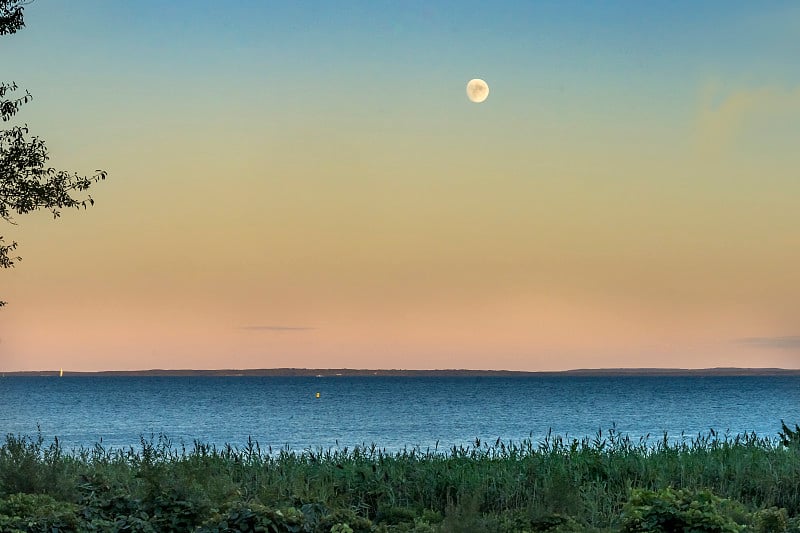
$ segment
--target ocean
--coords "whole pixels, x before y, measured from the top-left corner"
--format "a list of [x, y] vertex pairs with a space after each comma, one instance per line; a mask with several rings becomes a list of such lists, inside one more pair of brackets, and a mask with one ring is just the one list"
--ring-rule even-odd
[[250, 437], [264, 449], [316, 450], [374, 444], [391, 452], [414, 447], [443, 450], [476, 442], [518, 442], [524, 439], [542, 440], [548, 432], [571, 439], [606, 435], [610, 428], [633, 439], [648, 436], [654, 442], [666, 435], [673, 441], [714, 431], [733, 435], [752, 432], [763, 437], [777, 437], [782, 418], [792, 427], [800, 421], [800, 376], [774, 377], [753, 376], [739, 377], [575, 377], [223, 377], [14, 377], [0, 377], [0, 433], [35, 436], [40, 432], [48, 444], [56, 436], [66, 450], [102, 444], [106, 448], [138, 448], [141, 441], [164, 435], [175, 445], [191, 447], [196, 440], [206, 444], [244, 446]]

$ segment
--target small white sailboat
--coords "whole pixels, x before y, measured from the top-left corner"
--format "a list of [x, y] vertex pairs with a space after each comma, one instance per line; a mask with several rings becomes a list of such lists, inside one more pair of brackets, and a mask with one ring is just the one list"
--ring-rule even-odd
[[60, 369], [59, 377], [63, 377], [63, 368]]

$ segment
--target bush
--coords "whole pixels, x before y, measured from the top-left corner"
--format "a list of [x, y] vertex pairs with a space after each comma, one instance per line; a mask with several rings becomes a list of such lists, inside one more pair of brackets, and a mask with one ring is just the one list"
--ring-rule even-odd
[[28, 493], [49, 494], [56, 497], [66, 498], [72, 491], [73, 486], [69, 478], [66, 474], [66, 464], [59, 442], [56, 438], [47, 448], [43, 446], [44, 438], [39, 432], [36, 439], [24, 436], [7, 435], [5, 444], [0, 447], [0, 496], [19, 493]]
[[721, 498], [706, 490], [695, 492], [683, 490], [674, 490], [670, 487], [656, 492], [647, 490], [633, 490], [631, 497], [624, 507], [622, 517], [622, 532], [629, 533], [661, 532], [665, 533], [686, 532], [727, 533], [737, 533], [745, 530], [745, 526], [736, 522], [733, 518], [746, 516], [740, 505]]
[[288, 508], [284, 510], [271, 509], [257, 503], [248, 503], [239, 502], [227, 510], [224, 514], [218, 514], [205, 522], [199, 530], [204, 533], [246, 532], [291, 533], [304, 533], [310, 531], [307, 526], [305, 517], [302, 512], [294, 508]]
[[120, 487], [114, 487], [101, 476], [89, 476], [83, 475], [78, 486], [79, 503], [82, 507], [82, 515], [87, 520], [109, 521], [113, 522], [119, 518], [137, 514], [141, 507], [141, 501], [132, 498], [130, 494]]
[[755, 533], [785, 533], [788, 529], [788, 517], [786, 509], [773, 507], [755, 512], [753, 516], [753, 524]]
[[380, 505], [374, 521], [379, 524], [384, 523], [384, 524], [393, 525], [407, 523], [413, 523], [416, 517], [416, 513], [411, 509], [402, 507], [398, 507], [386, 505]]
[[534, 519], [531, 524], [534, 532], [544, 532], [553, 533], [580, 532], [586, 530], [574, 518], [556, 513]]
[[336, 509], [331, 513], [321, 518], [314, 529], [314, 533], [329, 533], [335, 531], [338, 533], [371, 533], [373, 529], [373, 523], [369, 519], [359, 516], [352, 509]]
[[48, 495], [14, 494], [0, 501], [0, 531], [6, 532], [22, 531], [34, 533], [50, 533], [54, 531], [80, 531], [80, 521], [76, 513], [76, 506], [70, 503], [58, 502]]

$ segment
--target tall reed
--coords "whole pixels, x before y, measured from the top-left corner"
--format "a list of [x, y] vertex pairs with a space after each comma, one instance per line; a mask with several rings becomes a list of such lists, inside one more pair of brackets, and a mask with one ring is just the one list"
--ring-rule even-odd
[[91, 498], [117, 497], [122, 510], [143, 506], [153, 513], [168, 495], [172, 502], [187, 502], [187, 519], [199, 520], [236, 502], [251, 502], [272, 507], [318, 505], [328, 509], [348, 509], [367, 519], [378, 520], [392, 513], [419, 516], [426, 512], [443, 517], [460, 507], [469, 506], [481, 515], [520, 514], [532, 520], [553, 515], [569, 516], [589, 528], [612, 528], [634, 489], [658, 490], [665, 488], [707, 490], [721, 497], [741, 502], [751, 512], [772, 507], [783, 508], [789, 517], [800, 515], [800, 444], [794, 439], [760, 437], [752, 433], [733, 435], [711, 432], [691, 436], [630, 439], [613, 428], [589, 438], [570, 440], [550, 433], [538, 443], [529, 438], [518, 442], [480, 441], [443, 450], [411, 447], [390, 453], [375, 444], [301, 451], [265, 448], [250, 439], [244, 447], [210, 445], [199, 442], [176, 445], [165, 435], [142, 437], [138, 447], [106, 448], [101, 444], [65, 452], [57, 439], [46, 446], [42, 438], [8, 435], [0, 450], [0, 498], [17, 493], [45, 494], [78, 505], [87, 505]]

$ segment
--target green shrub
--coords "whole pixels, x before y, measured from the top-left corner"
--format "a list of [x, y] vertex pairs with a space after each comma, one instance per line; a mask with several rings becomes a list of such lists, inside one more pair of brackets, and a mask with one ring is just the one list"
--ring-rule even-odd
[[413, 522], [409, 522], [393, 525], [382, 524], [376, 529], [376, 533], [437, 533], [439, 530], [433, 525], [421, 517], [416, 517]]
[[532, 531], [553, 533], [580, 532], [585, 530], [586, 528], [580, 525], [574, 518], [556, 513], [537, 518], [531, 521]]
[[94, 475], [88, 476], [84, 475], [78, 485], [77, 490], [83, 516], [87, 520], [104, 520], [114, 522], [118, 518], [136, 514], [141, 509], [141, 502], [133, 498], [127, 491], [120, 487], [113, 486], [100, 475]]
[[441, 524], [442, 533], [484, 533], [490, 530], [480, 510], [481, 497], [476, 494], [465, 494], [462, 490], [460, 501], [456, 503], [450, 502], [447, 506], [444, 519]]
[[441, 523], [444, 517], [440, 512], [429, 509], [425, 509], [422, 513], [421, 517], [420, 517], [422, 521], [432, 524], [436, 524]]
[[391, 525], [406, 523], [413, 523], [417, 515], [412, 509], [387, 505], [380, 505], [374, 521], [379, 524], [383, 523]]
[[753, 516], [753, 525], [755, 533], [785, 533], [788, 529], [788, 515], [786, 509], [774, 507], [770, 507], [756, 512]]
[[302, 512], [294, 508], [289, 508], [282, 510], [272, 509], [257, 503], [249, 503], [239, 502], [232, 506], [223, 514], [217, 514], [203, 524], [200, 528], [200, 532], [207, 533], [240, 532], [294, 533], [304, 533], [310, 531], [306, 524], [306, 519]]
[[80, 531], [80, 521], [76, 513], [76, 505], [69, 503], [56, 501], [51, 496], [38, 494], [25, 494], [21, 493], [11, 495], [0, 501], [0, 532], [13, 531], [17, 530], [34, 533], [46, 533], [72, 531]]
[[359, 515], [351, 509], [336, 509], [329, 514], [321, 518], [314, 529], [314, 533], [332, 533], [336, 527], [340, 533], [346, 532], [348, 528], [354, 533], [371, 533], [373, 529], [373, 525], [372, 521]]
[[43, 446], [44, 439], [40, 431], [35, 439], [23, 436], [7, 435], [5, 444], [0, 449], [0, 496], [18, 493], [28, 493], [49, 494], [58, 498], [67, 498], [73, 491], [74, 486], [66, 471], [67, 464], [58, 439], [47, 447]]
[[659, 491], [633, 490], [630, 498], [623, 510], [622, 519], [622, 532], [629, 533], [660, 532], [666, 533], [687, 532], [721, 533], [737, 533], [745, 530], [745, 526], [736, 522], [733, 516], [744, 516], [743, 511], [734, 503], [718, 497], [709, 491], [703, 490], [696, 492], [685, 490], [675, 490], [669, 487]]

